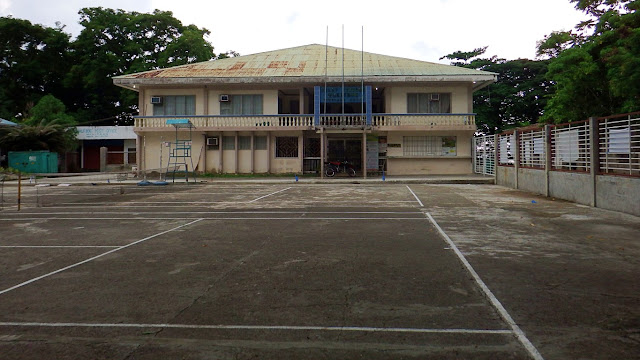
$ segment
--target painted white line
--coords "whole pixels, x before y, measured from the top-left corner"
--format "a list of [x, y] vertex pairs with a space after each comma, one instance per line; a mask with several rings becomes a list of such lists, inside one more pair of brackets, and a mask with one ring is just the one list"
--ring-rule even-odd
[[27, 246], [23, 245], [17, 246], [5, 245], [7, 246], [0, 246], [0, 248], [116, 248], [121, 246], [99, 246], [79, 245], [76, 246], [72, 245], [48, 246]]
[[81, 265], [102, 257], [137, 244], [162, 235], [179, 229], [188, 226], [197, 222], [201, 221], [203, 219], [197, 219], [190, 222], [156, 234], [116, 248], [98, 255], [74, 264], [68, 266], [43, 275], [21, 283], [6, 289], [0, 291], [0, 295], [32, 283], [42, 279], [56, 274]]
[[252, 203], [267, 197], [277, 194], [281, 192], [283, 192], [292, 188], [293, 187], [289, 187], [272, 193], [271, 194], [265, 195], [250, 201], [248, 201], [248, 203]]
[[411, 192], [421, 207], [424, 207], [423, 203], [421, 201], [411, 188], [407, 185], [406, 184], [407, 189]]
[[28, 322], [0, 322], [0, 326], [33, 327], [69, 327], [102, 328], [167, 328], [217, 330], [263, 330], [286, 331], [341, 331], [364, 332], [413, 333], [432, 333], [455, 334], [492, 334], [509, 335], [513, 333], [511, 330], [471, 329], [445, 329], [401, 328], [367, 327], [343, 326], [345, 327], [336, 326], [271, 326], [249, 325], [202, 325], [180, 324], [141, 324], [119, 323], [50, 323]]
[[423, 212], [412, 210], [414, 211], [328, 211], [252, 211], [166, 211], [168, 212], [163, 211], [141, 212], [142, 211], [126, 212], [115, 211], [113, 212], [106, 211], [94, 212], [81, 211], [67, 212], [37, 212], [7, 213], [2, 216], [13, 216], [15, 217], [25, 215], [63, 215], [86, 214], [108, 215], [106, 214], [124, 215], [129, 214], [133, 215], [148, 214], [195, 214], [199, 215], [208, 214], [307, 214], [305, 215], [314, 214], [413, 214], [423, 216]]
[[[217, 217], [201, 218], [198, 220], [302, 220], [306, 221], [313, 220], [424, 220], [424, 217], [420, 216], [421, 217], [308, 217], [304, 218], [298, 217]], [[24, 221], [47, 220], [120, 220], [188, 220], [193, 218], [181, 217], [34, 217], [31, 218], [0, 219], [0, 221]]]
[[527, 337], [500, 302], [486, 285], [452, 240], [450, 238], [437, 223], [430, 213], [426, 213], [426, 215], [430, 221], [436, 228], [448, 244], [454, 251], [462, 263], [472, 276], [496, 310], [497, 310], [503, 319], [511, 328], [517, 338], [535, 360], [544, 360], [539, 352]]

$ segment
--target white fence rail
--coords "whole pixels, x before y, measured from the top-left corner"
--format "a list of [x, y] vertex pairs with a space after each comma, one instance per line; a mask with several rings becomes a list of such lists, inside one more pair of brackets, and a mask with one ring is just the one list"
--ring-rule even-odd
[[473, 153], [474, 151], [473, 161], [474, 173], [494, 176], [495, 174], [496, 151], [495, 146], [495, 136], [491, 135], [486, 135], [488, 136], [475, 137], [473, 141]]
[[599, 148], [599, 158], [600, 172], [604, 174], [611, 174], [635, 176], [640, 176], [640, 117], [637, 113], [635, 116], [629, 115], [624, 118], [604, 118], [599, 120], [598, 130]]
[[586, 120], [582, 122], [551, 126], [551, 168], [554, 170], [578, 171], [589, 172], [591, 169], [591, 159], [590, 140], [591, 132], [589, 124]]

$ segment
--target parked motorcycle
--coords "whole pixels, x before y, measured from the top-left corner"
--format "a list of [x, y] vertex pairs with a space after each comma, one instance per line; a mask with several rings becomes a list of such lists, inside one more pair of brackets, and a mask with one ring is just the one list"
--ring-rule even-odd
[[346, 160], [342, 161], [330, 161], [325, 163], [325, 175], [328, 177], [333, 177], [337, 173], [343, 172], [349, 175], [347, 176], [354, 177], [356, 173], [354, 166]]

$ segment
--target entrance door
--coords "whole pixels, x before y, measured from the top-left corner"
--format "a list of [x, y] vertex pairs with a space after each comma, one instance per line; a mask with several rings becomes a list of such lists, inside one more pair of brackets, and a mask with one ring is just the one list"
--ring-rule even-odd
[[359, 171], [362, 169], [362, 139], [328, 139], [327, 161], [341, 161], [346, 160], [353, 164], [356, 170]]

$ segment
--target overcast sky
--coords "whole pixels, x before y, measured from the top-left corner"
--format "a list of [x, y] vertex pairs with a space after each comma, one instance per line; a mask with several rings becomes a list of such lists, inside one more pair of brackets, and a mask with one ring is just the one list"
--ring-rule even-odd
[[209, 40], [215, 48], [216, 53], [233, 50], [243, 55], [315, 43], [325, 44], [328, 30], [329, 45], [342, 47], [342, 27], [344, 24], [344, 46], [359, 51], [362, 46], [362, 27], [364, 27], [364, 51], [427, 61], [439, 62], [440, 57], [458, 50], [466, 51], [488, 45], [487, 55], [496, 55], [505, 59], [535, 58], [536, 42], [554, 30], [569, 30], [586, 17], [567, 0], [410, 0], [326, 1], [212, 0], [207, 1], [185, 0], [66, 0], [62, 1], [42, 0], [0, 0], [0, 15], [30, 20], [34, 23], [52, 26], [58, 21], [65, 25], [65, 31], [76, 37], [80, 30], [78, 11], [84, 7], [98, 6], [150, 13], [155, 9], [172, 11], [183, 24], [194, 24], [212, 31]]

